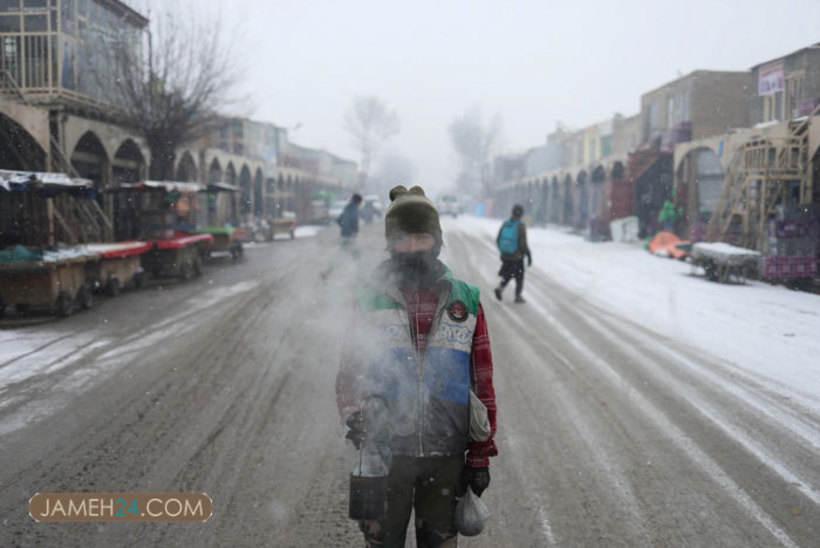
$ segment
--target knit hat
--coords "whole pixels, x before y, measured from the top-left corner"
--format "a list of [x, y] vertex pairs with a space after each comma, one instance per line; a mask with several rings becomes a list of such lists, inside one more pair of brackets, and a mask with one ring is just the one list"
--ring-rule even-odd
[[520, 217], [524, 214], [524, 210], [523, 206], [519, 204], [515, 204], [512, 209], [512, 217]]
[[389, 195], [391, 202], [385, 214], [385, 237], [390, 239], [399, 233], [428, 233], [434, 236], [440, 245], [442, 241], [442, 233], [439, 221], [439, 214], [434, 204], [426, 197], [422, 188], [418, 186], [414, 186], [408, 190], [403, 186], [399, 185], [390, 190]]

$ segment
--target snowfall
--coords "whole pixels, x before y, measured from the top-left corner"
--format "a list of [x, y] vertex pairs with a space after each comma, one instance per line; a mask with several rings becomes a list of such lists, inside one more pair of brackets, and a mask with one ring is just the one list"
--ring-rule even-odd
[[[820, 296], [754, 280], [727, 284], [707, 281], [702, 272], [687, 262], [652, 255], [639, 243], [592, 242], [554, 227], [528, 229], [528, 238], [533, 257], [532, 269], [541, 275], [548, 276], [602, 308], [637, 321], [648, 331], [687, 342], [690, 346], [707, 351], [730, 362], [738, 373], [765, 380], [774, 391], [799, 400], [810, 409], [820, 412]], [[13, 382], [20, 382], [25, 375], [19, 368], [2, 366], [54, 339], [55, 333], [45, 325], [0, 331], [0, 395]], [[494, 240], [500, 220], [462, 216], [455, 220], [445, 219], [445, 244], [448, 225]], [[301, 227], [296, 237], [312, 237], [317, 231], [311, 227]]]

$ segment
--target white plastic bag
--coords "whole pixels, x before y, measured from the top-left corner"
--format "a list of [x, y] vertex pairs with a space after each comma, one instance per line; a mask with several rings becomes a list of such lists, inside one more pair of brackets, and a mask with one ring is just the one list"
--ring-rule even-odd
[[472, 488], [468, 486], [465, 495], [458, 501], [455, 512], [455, 522], [458, 532], [464, 536], [476, 536], [482, 532], [485, 522], [491, 517], [491, 513], [485, 503], [473, 492]]

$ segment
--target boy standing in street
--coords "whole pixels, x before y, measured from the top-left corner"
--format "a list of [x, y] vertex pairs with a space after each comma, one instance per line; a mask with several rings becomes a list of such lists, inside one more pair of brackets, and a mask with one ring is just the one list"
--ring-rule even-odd
[[[367, 546], [404, 547], [411, 512], [415, 511], [417, 547], [456, 547], [458, 533], [455, 522], [456, 499], [469, 487], [479, 496], [490, 484], [489, 458], [495, 455], [496, 407], [489, 336], [477, 288], [455, 278], [438, 257], [443, 242], [438, 212], [421, 188], [397, 186], [390, 191], [391, 203], [385, 215], [385, 232], [390, 258], [381, 263], [357, 295], [358, 312], [346, 339], [336, 383], [337, 402], [342, 419], [350, 430], [347, 436], [357, 447], [387, 439], [388, 450], [380, 453], [389, 456], [385, 515], [380, 519], [359, 521]], [[470, 391], [483, 403], [489, 428], [481, 442], [470, 437]], [[384, 428], [367, 432], [368, 403], [375, 400], [385, 403], [389, 436], [384, 436]]]
[[522, 220], [524, 209], [520, 204], [513, 205], [511, 218], [505, 221], [499, 230], [497, 237], [497, 243], [501, 256], [502, 265], [498, 275], [503, 279], [494, 291], [495, 295], [500, 302], [502, 298], [502, 292], [511, 279], [515, 277], [515, 303], [525, 303], [522, 296], [524, 276], [524, 256], [528, 259], [528, 266], [532, 266], [532, 260], [526, 237], [526, 225]]

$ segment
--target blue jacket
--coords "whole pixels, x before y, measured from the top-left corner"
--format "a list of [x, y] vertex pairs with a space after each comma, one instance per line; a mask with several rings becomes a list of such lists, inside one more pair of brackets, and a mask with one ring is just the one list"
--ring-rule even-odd
[[345, 207], [337, 221], [341, 228], [341, 236], [345, 237], [351, 236], [358, 233], [359, 205], [351, 200]]

